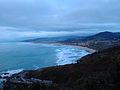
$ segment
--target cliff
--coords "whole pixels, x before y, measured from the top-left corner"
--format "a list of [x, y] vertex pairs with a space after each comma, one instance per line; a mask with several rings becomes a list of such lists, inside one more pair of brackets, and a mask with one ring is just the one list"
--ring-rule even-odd
[[[76, 64], [72, 64], [61, 66], [50, 67], [37, 70], [33, 71], [25, 71], [13, 76], [7, 80], [7, 81], [4, 85], [4, 89], [2, 90], [119, 90], [120, 86], [120, 46], [115, 46], [117, 47], [114, 47], [88, 55], [79, 60], [78, 60]], [[33, 83], [30, 84], [24, 83], [13, 83], [14, 80], [19, 81], [20, 79], [24, 79], [20, 81], [24, 81], [28, 80]], [[31, 80], [33, 81], [30, 81]]]

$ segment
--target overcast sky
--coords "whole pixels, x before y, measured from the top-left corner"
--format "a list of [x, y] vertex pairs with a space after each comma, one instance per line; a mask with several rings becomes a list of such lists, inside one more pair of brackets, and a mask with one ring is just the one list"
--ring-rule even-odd
[[[45, 28], [47, 28], [47, 30], [52, 30], [48, 28], [51, 27], [62, 29], [61, 28], [65, 30], [66, 29], [67, 31], [72, 29], [73, 30], [77, 28], [78, 31], [81, 31], [81, 24], [85, 24], [83, 26], [87, 24], [102, 24], [106, 26], [107, 24], [110, 25], [116, 25], [117, 26], [119, 22], [120, 24], [120, 0], [0, 0], [0, 24], [1, 28], [0, 29], [0, 33], [4, 31], [6, 32], [8, 29], [8, 31], [17, 30], [17, 32], [20, 32], [29, 29], [31, 34], [31, 30], [32, 31], [36, 32], [38, 30], [43, 30]], [[119, 28], [118, 27], [115, 27], [115, 28]], [[4, 26], [4, 30], [3, 28]], [[9, 26], [9, 30], [8, 28]]]

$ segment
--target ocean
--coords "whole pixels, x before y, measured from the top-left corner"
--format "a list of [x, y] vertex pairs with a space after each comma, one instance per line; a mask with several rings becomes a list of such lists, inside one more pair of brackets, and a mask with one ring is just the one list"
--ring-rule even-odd
[[60, 65], [68, 64], [73, 63], [75, 63], [76, 60], [90, 53], [87, 52], [87, 51], [76, 48], [71, 46], [59, 45], [41, 44], [29, 43], [15, 42], [11, 43], [10, 42], [6, 43], [0, 43], [0, 73], [1, 75], [6, 72], [10, 74], [13, 74], [19, 72], [23, 70], [30, 70], [46, 67]]

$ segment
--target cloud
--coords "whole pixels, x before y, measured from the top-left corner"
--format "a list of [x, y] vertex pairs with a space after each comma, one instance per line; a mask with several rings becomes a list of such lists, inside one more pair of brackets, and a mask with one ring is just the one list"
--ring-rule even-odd
[[120, 14], [119, 10], [120, 8], [120, 0], [0, 0], [0, 40], [9, 40], [25, 38], [32, 37], [48, 37], [57, 36], [76, 35], [80, 35], [83, 33], [92, 33], [102, 31], [119, 31], [120, 29]]
[[52, 37], [67, 36], [74, 35], [78, 35], [82, 32], [78, 31], [72, 31], [74, 32], [68, 31], [58, 31], [60, 32], [56, 31], [46, 31], [42, 30], [44, 31], [39, 30], [41, 31], [30, 30], [23, 28], [25, 30], [21, 31], [20, 32], [20, 28], [8, 27], [0, 27], [0, 31], [3, 30], [0, 34], [1, 34], [0, 37], [0, 41], [11, 40], [20, 40], [32, 38], [39, 38], [48, 37]]
[[1, 26], [0, 29], [0, 41], [11, 40], [21, 40], [35, 38], [53, 37], [68, 36], [75, 35], [79, 36], [83, 36], [87, 34], [88, 34], [92, 33], [91, 34], [100, 32], [105, 31], [119, 32], [120, 28], [120, 22], [119, 24], [113, 23], [105, 23], [99, 24], [101, 23], [96, 24], [98, 23], [94, 24], [95, 23], [91, 24], [82, 24], [70, 26], [63, 26], [51, 27], [39, 28], [41, 29], [37, 28], [36, 29], [34, 28], [25, 28], [9, 27]]
[[82, 23], [101, 23], [105, 22], [107, 23], [116, 22], [116, 23], [120, 22], [120, 15], [119, 11], [120, 5], [120, 1], [118, 0], [0, 0], [0, 25], [13, 26], [33, 27], [50, 26], [48, 25], [52, 26], [64, 24], [70, 24], [77, 23], [75, 24]]

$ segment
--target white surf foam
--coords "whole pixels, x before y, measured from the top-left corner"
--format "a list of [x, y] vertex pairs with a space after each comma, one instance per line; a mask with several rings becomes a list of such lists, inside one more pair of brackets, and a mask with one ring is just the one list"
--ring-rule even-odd
[[74, 63], [76, 62], [76, 60], [90, 53], [87, 52], [87, 51], [76, 48], [72, 47], [63, 47], [56, 50], [57, 55], [56, 53], [57, 59], [57, 63], [56, 61], [57, 65], [62, 65]]
[[23, 71], [23, 69], [18, 69], [16, 70], [10, 70], [2, 72], [1, 76], [2, 78], [6, 77], [10, 77], [11, 75], [19, 73]]

